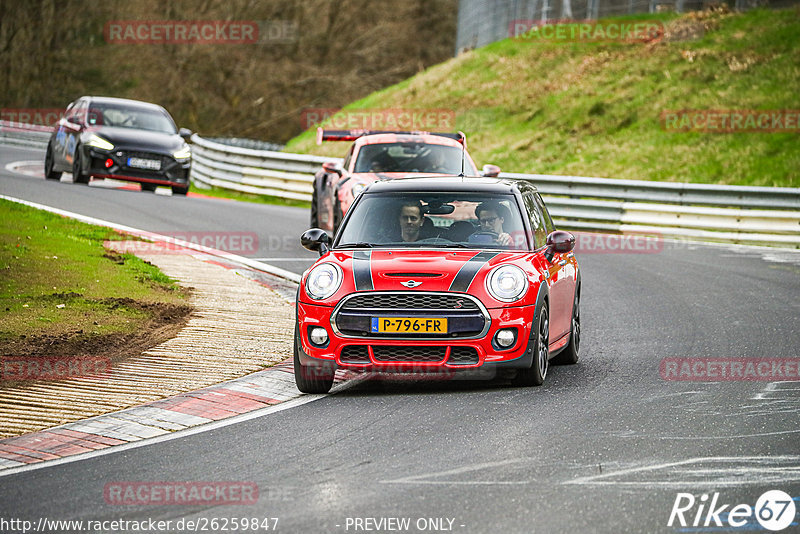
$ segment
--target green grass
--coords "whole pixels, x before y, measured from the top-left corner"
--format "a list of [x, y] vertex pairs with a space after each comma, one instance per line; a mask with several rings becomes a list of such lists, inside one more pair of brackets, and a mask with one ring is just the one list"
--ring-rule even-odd
[[[800, 187], [800, 133], [712, 133], [664, 131], [660, 113], [671, 110], [800, 109], [800, 7], [782, 10], [754, 10], [746, 13], [704, 12], [683, 15], [665, 14], [628, 17], [624, 20], [660, 18], [673, 36], [646, 44], [621, 43], [535, 42], [508, 39], [468, 52], [352, 104], [344, 109], [380, 109], [387, 108], [450, 109], [456, 113], [456, 128], [467, 132], [471, 155], [479, 164], [494, 163], [506, 171], [632, 179], [770, 186]], [[345, 143], [314, 144], [314, 132], [308, 131], [288, 142], [287, 151], [342, 157], [346, 149]]]
[[207, 189], [198, 187], [192, 183], [190, 187], [190, 192], [220, 198], [240, 201], [300, 207], [305, 208], [310, 208], [310, 202], [301, 201], [266, 195], [259, 195], [246, 193], [214, 187]]
[[135, 332], [151, 319], [147, 309], [148, 303], [185, 305], [188, 293], [154, 266], [128, 254], [114, 254], [104, 248], [103, 241], [127, 238], [109, 229], [86, 224], [12, 202], [0, 200], [0, 328], [0, 343], [15, 339], [78, 333], [87, 337], [107, 334]]

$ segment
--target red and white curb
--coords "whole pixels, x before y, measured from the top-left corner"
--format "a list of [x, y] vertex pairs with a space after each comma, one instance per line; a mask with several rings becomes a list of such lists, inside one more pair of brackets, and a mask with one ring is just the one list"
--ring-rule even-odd
[[[258, 411], [304, 396], [295, 388], [292, 361], [288, 360], [269, 368], [237, 379], [199, 390], [152, 402], [147, 404], [20, 436], [0, 440], [0, 471], [93, 452], [99, 450], [157, 437]], [[336, 373], [335, 384], [341, 384], [357, 375], [341, 370]]]
[[[324, 397], [321, 395], [305, 395], [296, 390], [292, 360], [287, 360], [272, 367], [240, 378], [169, 398], [32, 433], [0, 440], [0, 472], [4, 475], [42, 465], [49, 465], [171, 439], [192, 433], [202, 432]], [[271, 288], [288, 300], [293, 302], [293, 287], [282, 280], [299, 283], [300, 275], [255, 260], [162, 235], [7, 196], [0, 194], [1, 198], [89, 223], [108, 227], [152, 241], [173, 244], [208, 256], [204, 260], [233, 270], [261, 284]], [[334, 387], [349, 387], [345, 382], [354, 383], [357, 373], [340, 370], [335, 375]], [[272, 276], [265, 279], [264, 272]]]

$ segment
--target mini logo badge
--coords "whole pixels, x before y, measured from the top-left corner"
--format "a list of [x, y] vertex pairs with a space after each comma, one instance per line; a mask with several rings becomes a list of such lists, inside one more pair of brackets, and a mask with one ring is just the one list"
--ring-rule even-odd
[[456, 306], [455, 304], [454, 308], [462, 308], [463, 306], [463, 300], [461, 299], [458, 299], [456, 302]]
[[401, 282], [401, 286], [402, 285], [409, 288], [413, 288], [417, 287], [423, 283], [412, 280], [410, 280], [406, 282]]

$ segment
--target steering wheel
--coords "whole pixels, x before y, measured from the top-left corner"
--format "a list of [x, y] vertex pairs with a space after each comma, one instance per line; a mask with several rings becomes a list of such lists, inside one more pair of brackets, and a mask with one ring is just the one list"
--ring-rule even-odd
[[[499, 234], [496, 232], [488, 230], [479, 230], [473, 233], [469, 237], [471, 241], [473, 237], [487, 237], [494, 241], [495, 241], [499, 238]], [[483, 241], [482, 239], [479, 241]]]

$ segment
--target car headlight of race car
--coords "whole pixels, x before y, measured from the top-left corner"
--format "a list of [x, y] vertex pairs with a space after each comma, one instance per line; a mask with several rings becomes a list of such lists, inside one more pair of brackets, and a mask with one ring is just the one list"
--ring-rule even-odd
[[312, 269], [307, 278], [305, 287], [307, 295], [315, 300], [323, 300], [328, 298], [334, 294], [340, 287], [342, 280], [342, 274], [341, 270], [337, 265], [330, 263], [322, 263]]
[[105, 139], [93, 133], [86, 145], [103, 150], [109, 151], [114, 149], [114, 145]]
[[512, 265], [504, 265], [498, 267], [491, 271], [487, 277], [486, 285], [489, 292], [495, 299], [505, 302], [512, 302], [518, 300], [523, 297], [528, 287], [528, 280], [524, 271], [519, 267]]
[[178, 150], [172, 153], [173, 157], [178, 160], [182, 160], [187, 159], [191, 157], [191, 149], [189, 145], [186, 145]]
[[352, 189], [351, 189], [353, 197], [355, 198], [356, 197], [362, 193], [366, 186], [365, 185], [361, 183], [356, 183], [358, 184], [353, 185]]

